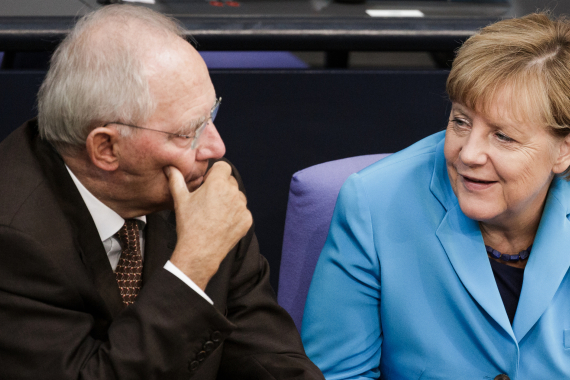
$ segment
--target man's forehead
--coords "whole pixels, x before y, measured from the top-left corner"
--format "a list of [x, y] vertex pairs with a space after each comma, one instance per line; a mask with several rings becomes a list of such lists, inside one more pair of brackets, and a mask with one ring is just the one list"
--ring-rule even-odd
[[184, 66], [188, 70], [201, 70], [205, 64], [197, 50], [189, 43], [185, 40], [177, 36], [163, 36], [163, 38], [153, 38], [153, 41], [147, 47], [145, 57], [145, 61], [150, 69], [163, 70], [168, 69], [181, 68], [180, 65]]
[[85, 37], [87, 42], [101, 48], [109, 48], [120, 47], [127, 48], [136, 54], [142, 54], [152, 48], [153, 45], [160, 46], [161, 42], [176, 37], [163, 32], [159, 33], [156, 29], [145, 25], [142, 21], [135, 18], [129, 18], [108, 16], [107, 18], [99, 20], [88, 27], [82, 33]]
[[159, 48], [155, 51], [150, 53], [145, 65], [149, 81], [154, 86], [161, 87], [165, 86], [180, 87], [185, 87], [189, 90], [195, 87], [201, 91], [213, 87], [211, 81], [208, 70], [202, 58], [199, 54], [191, 45], [182, 40], [182, 44], [178, 43], [174, 46], [167, 48]]

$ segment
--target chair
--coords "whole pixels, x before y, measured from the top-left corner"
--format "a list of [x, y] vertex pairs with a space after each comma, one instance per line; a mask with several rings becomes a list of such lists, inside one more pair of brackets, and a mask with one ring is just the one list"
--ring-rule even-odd
[[304, 169], [294, 174], [291, 181], [286, 218], [278, 288], [278, 303], [290, 313], [299, 331], [301, 331], [302, 318], [307, 294], [318, 258], [326, 240], [336, 200], [341, 187], [348, 176], [387, 156], [388, 154], [358, 156], [327, 162]]

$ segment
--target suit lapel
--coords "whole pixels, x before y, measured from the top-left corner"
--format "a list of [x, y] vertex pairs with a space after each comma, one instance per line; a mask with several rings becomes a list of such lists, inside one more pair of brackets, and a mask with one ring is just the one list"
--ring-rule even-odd
[[556, 177], [551, 186], [546, 202], [542, 217], [529, 259], [525, 269], [523, 286], [513, 325], [514, 332], [519, 342], [527, 333], [536, 323], [548, 307], [560, 285], [570, 266], [570, 222], [568, 218], [570, 199], [570, 186], [566, 180]]
[[458, 205], [449, 211], [442, 221], [436, 233], [456, 273], [466, 289], [481, 307], [515, 340], [514, 335], [492, 272], [488, 257], [486, 253], [478, 222], [472, 220], [465, 216]]
[[112, 317], [116, 316], [124, 308], [115, 277], [93, 220], [80, 194], [68, 173], [62, 158], [49, 144], [36, 137], [34, 143], [37, 156], [45, 177], [57, 199], [59, 205], [66, 216], [72, 229], [76, 247], [95, 287]]
[[93, 223], [93, 229], [89, 228], [83, 228], [77, 231], [78, 240], [84, 262], [97, 291], [103, 300], [112, 317], [117, 316], [124, 308], [124, 306], [116, 280], [108, 258], [106, 254], [99, 235], [89, 214], [87, 214], [90, 220], [84, 220], [85, 224], [79, 224], [85, 226]]
[[[118, 315], [124, 308], [115, 277], [94, 222], [80, 194], [68, 173], [63, 160], [50, 144], [40, 139], [37, 135], [37, 125], [34, 120], [29, 126], [34, 146], [33, 151], [36, 155], [44, 175], [66, 218], [75, 238], [74, 245], [84, 264], [91, 280], [95, 288], [111, 317]], [[143, 284], [156, 269], [162, 267], [170, 257], [176, 243], [176, 232], [174, 222], [168, 220], [174, 215], [170, 211], [166, 211], [148, 215], [145, 230], [145, 259], [143, 269]]]
[[476, 302], [515, 340], [515, 337], [503, 304], [485, 249], [483, 240], [478, 222], [468, 218], [463, 214], [450, 185], [443, 151], [444, 145], [444, 139], [437, 145], [434, 171], [430, 187], [431, 191], [447, 211], [438, 228], [436, 234], [446, 253], [457, 275], [466, 289]]
[[163, 266], [169, 260], [174, 248], [176, 244], [176, 232], [175, 225], [169, 222], [167, 218], [174, 214], [168, 210], [163, 212], [151, 214], [147, 216], [147, 224], [145, 228], [145, 252], [143, 270], [143, 286], [152, 274], [155, 271]]

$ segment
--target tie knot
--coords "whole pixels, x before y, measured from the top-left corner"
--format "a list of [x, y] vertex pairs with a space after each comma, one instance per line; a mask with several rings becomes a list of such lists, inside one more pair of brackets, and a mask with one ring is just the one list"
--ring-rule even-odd
[[123, 251], [127, 250], [133, 252], [140, 252], [140, 248], [139, 229], [137, 221], [134, 219], [127, 219], [121, 229], [119, 230], [118, 235], [120, 242], [121, 242]]

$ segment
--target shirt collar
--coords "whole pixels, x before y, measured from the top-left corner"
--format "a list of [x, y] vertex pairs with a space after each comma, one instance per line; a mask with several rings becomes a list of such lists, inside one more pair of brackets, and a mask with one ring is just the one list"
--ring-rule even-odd
[[[86, 205], [93, 219], [98, 232], [102, 241], [105, 241], [117, 233], [123, 225], [125, 221], [121, 216], [98, 199], [90, 192], [85, 187], [73, 173], [67, 165], [65, 165], [70, 175]], [[146, 217], [145, 215], [134, 218], [143, 222], [143, 225], [146, 224]]]

